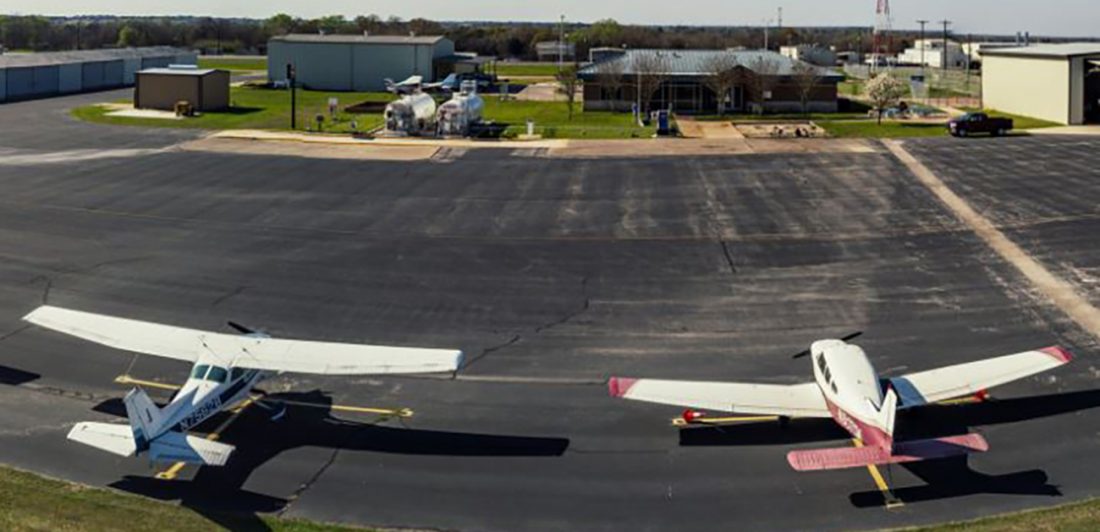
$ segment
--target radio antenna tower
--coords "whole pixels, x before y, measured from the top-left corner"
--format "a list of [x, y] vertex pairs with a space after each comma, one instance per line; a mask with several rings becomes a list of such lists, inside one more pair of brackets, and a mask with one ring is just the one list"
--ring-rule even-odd
[[888, 67], [890, 62], [888, 59], [893, 47], [892, 24], [892, 20], [890, 11], [889, 0], [877, 0], [876, 15], [876, 20], [873, 33], [873, 41], [871, 59], [871, 68], [873, 72], [878, 70], [880, 63], [885, 63]]

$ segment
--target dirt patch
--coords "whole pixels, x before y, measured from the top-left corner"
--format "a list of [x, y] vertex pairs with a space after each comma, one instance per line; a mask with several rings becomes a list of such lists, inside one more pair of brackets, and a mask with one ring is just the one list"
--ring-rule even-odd
[[741, 122], [736, 124], [736, 129], [747, 138], [758, 139], [772, 138], [781, 139], [821, 138], [826, 136], [826, 131], [811, 121], [792, 121], [774, 122], [768, 121], [766, 122]]

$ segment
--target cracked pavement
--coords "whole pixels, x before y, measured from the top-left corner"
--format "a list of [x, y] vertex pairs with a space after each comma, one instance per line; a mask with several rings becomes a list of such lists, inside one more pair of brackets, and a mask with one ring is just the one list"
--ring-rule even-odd
[[[217, 509], [373, 525], [468, 530], [710, 530], [715, 507], [738, 517], [738, 529], [840, 529], [905, 526], [1051, 504], [1100, 494], [1100, 463], [1091, 460], [1098, 420], [1094, 341], [1056, 309], [1030, 294], [1024, 282], [884, 151], [677, 158], [536, 159], [498, 150], [470, 150], [445, 165], [423, 162], [352, 161], [172, 151], [129, 157], [0, 169], [0, 328], [10, 334], [0, 342], [0, 461], [47, 474], [178, 502], [217, 521]], [[895, 468], [893, 482], [917, 491], [928, 477], [947, 482], [921, 492], [899, 513], [860, 505], [873, 485], [863, 471], [803, 476], [789, 470], [783, 455], [792, 448], [824, 445], [836, 434], [811, 424], [780, 434], [770, 425], [718, 433], [674, 430], [667, 423], [680, 409], [611, 400], [602, 384], [612, 375], [797, 384], [809, 379], [809, 368], [788, 358], [816, 339], [863, 329], [861, 344], [888, 375], [1062, 342], [1081, 357], [1074, 365], [994, 391], [1010, 411], [968, 410], [993, 449], [937, 476]], [[456, 378], [327, 378], [287, 375], [267, 387], [288, 399], [414, 409], [417, 415], [402, 422], [292, 406], [284, 420], [273, 424], [260, 409], [249, 409], [221, 435], [239, 448], [227, 469], [186, 470], [176, 482], [156, 481], [143, 459], [122, 460], [64, 441], [65, 427], [76, 420], [117, 420], [120, 372], [163, 382], [181, 382], [188, 369], [170, 361], [131, 356], [34, 328], [22, 330], [19, 318], [41, 302], [46, 289], [51, 304], [201, 329], [222, 330], [228, 318], [284, 337], [462, 349], [480, 355]], [[910, 150], [999, 223], [1016, 224], [1012, 237], [1095, 298], [1100, 245], [1095, 242], [1096, 143], [1055, 139], [999, 139], [987, 149], [998, 178], [966, 179], [955, 139], [917, 142]], [[44, 114], [43, 126], [28, 125], [22, 139], [0, 132], [0, 146], [71, 149], [164, 147], [179, 141], [180, 133], [110, 128], [68, 139], [83, 128], [52, 114], [55, 100], [0, 107], [0, 120]], [[1050, 148], [1068, 161], [1045, 168], [1025, 162]], [[1010, 398], [1046, 395], [1038, 414]], [[1042, 490], [1056, 483], [1062, 497]]]

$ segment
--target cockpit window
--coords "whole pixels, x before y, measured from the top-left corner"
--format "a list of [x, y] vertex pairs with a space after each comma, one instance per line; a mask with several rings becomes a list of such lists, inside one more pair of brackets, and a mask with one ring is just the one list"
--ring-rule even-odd
[[224, 383], [228, 376], [228, 370], [222, 367], [212, 366], [207, 376], [207, 380], [220, 383]]
[[205, 364], [201, 364], [194, 367], [191, 376], [192, 379], [202, 379], [206, 374], [210, 366]]
[[835, 381], [831, 383], [830, 383], [832, 390], [836, 395], [838, 392], [837, 387]]
[[243, 368], [238, 368], [236, 367], [231, 370], [231, 375], [230, 380], [235, 381], [241, 378], [245, 374], [246, 370]]

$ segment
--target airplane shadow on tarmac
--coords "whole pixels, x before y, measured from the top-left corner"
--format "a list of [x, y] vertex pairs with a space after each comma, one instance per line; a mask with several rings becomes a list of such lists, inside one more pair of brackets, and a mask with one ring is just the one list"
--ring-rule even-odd
[[5, 385], [17, 386], [29, 382], [39, 379], [41, 375], [34, 373], [21, 370], [7, 366], [0, 365], [0, 384]]
[[[282, 420], [270, 421], [270, 412], [258, 407], [247, 408], [221, 435], [219, 441], [235, 445], [236, 449], [225, 467], [201, 467], [191, 480], [163, 480], [139, 476], [128, 476], [112, 484], [113, 488], [165, 501], [175, 501], [229, 530], [269, 530], [258, 514], [276, 513], [284, 509], [298, 494], [289, 494], [287, 499], [247, 491], [242, 488], [254, 470], [285, 451], [301, 447], [313, 447], [338, 451], [368, 451], [400, 454], [479, 457], [547, 457], [562, 456], [571, 441], [564, 438], [528, 437], [435, 431], [383, 426], [374, 423], [349, 421], [333, 417], [328, 409], [289, 404]], [[331, 399], [322, 392], [269, 394], [265, 401], [299, 401], [331, 406]], [[125, 415], [120, 401], [110, 400], [95, 407], [98, 411]], [[207, 422], [209, 427], [216, 427], [227, 418], [223, 414]], [[301, 479], [307, 485], [313, 479]]]
[[[1100, 390], [1085, 391], [1001, 400], [994, 399], [978, 403], [931, 405], [899, 413], [897, 439], [901, 441], [964, 434], [975, 427], [1020, 422], [1100, 407]], [[891, 489], [894, 497], [906, 503], [913, 503], [982, 494], [1034, 495], [1062, 496], [1058, 486], [1049, 484], [1047, 474], [1041, 470], [1020, 471], [1001, 475], [989, 475], [971, 469], [966, 456], [899, 465], [924, 481], [924, 485]], [[851, 437], [830, 419], [794, 419], [785, 428], [778, 423], [761, 423], [685, 428], [680, 431], [680, 445], [685, 446], [733, 446], [792, 445], [843, 440]], [[850, 502], [857, 507], [882, 507], [886, 502], [883, 492], [876, 490], [850, 494]], [[997, 442], [991, 442], [991, 452], [996, 452]]]

